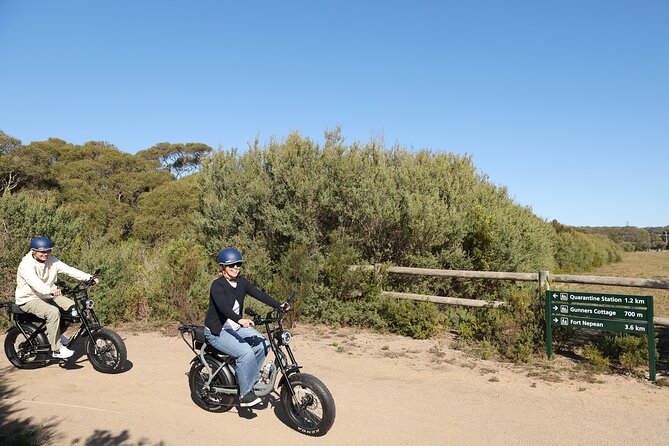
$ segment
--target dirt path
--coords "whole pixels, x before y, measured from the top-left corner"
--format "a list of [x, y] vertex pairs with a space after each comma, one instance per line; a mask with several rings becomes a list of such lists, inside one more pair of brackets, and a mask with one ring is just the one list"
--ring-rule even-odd
[[318, 376], [329, 386], [337, 404], [337, 418], [331, 431], [323, 438], [307, 438], [286, 426], [275, 394], [265, 405], [244, 415], [235, 409], [223, 414], [208, 414], [191, 403], [186, 374], [192, 354], [179, 338], [119, 329], [126, 342], [132, 367], [120, 375], [105, 375], [95, 372], [84, 356], [77, 361], [75, 368], [64, 369], [56, 365], [36, 370], [17, 370], [1, 355], [0, 368], [5, 388], [0, 400], [5, 426], [12, 421], [30, 419], [32, 424], [44, 425], [45, 432], [52, 433], [51, 445], [188, 445], [231, 444], [245, 440], [249, 444], [316, 445], [520, 445], [666, 445], [669, 440], [669, 388], [620, 376], [602, 376], [600, 384], [566, 380], [557, 383], [527, 369], [472, 359], [450, 348], [448, 339], [419, 341], [346, 329], [334, 331], [322, 327], [302, 326], [295, 330], [294, 350], [305, 371]]

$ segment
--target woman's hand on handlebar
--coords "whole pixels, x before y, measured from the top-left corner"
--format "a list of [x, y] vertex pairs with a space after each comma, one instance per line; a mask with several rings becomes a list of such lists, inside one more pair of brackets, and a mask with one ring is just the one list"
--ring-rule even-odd
[[250, 326], [255, 326], [255, 324], [253, 320], [247, 319], [245, 319], [241, 318], [243, 319], [239, 319], [238, 324], [243, 327], [246, 328], [247, 328]]

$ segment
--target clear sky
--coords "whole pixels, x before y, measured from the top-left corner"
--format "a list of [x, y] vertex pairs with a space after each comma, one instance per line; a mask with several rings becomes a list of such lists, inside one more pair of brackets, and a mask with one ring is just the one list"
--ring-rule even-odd
[[340, 126], [348, 144], [382, 138], [387, 145], [471, 155], [476, 168], [495, 184], [505, 186], [516, 203], [529, 207], [541, 218], [576, 226], [669, 226], [669, 0], [566, 0], [320, 1], [216, 1], [122, 0], [106, 1], [0, 0], [0, 130], [27, 143], [56, 137], [75, 144], [102, 139], [131, 154], [160, 142], [203, 142], [215, 148], [245, 148], [258, 137], [263, 144], [273, 137], [281, 140], [294, 130], [322, 144], [324, 130]]

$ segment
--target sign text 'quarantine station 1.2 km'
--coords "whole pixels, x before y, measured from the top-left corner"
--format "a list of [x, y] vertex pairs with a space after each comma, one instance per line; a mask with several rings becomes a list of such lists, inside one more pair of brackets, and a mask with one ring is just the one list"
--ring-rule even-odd
[[585, 293], [571, 292], [555, 291], [550, 293], [552, 302], [562, 302], [588, 304], [594, 304], [615, 305], [637, 307], [647, 307], [649, 302], [649, 296], [620, 295], [614, 294], [607, 294]]

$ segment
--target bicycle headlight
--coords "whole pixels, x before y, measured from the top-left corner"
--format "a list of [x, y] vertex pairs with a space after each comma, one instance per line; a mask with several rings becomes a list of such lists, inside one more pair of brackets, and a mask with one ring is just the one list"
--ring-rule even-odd
[[86, 308], [91, 309], [94, 307], [94, 301], [91, 299], [89, 299], [85, 301], [85, 304]]
[[292, 334], [287, 330], [285, 330], [281, 332], [280, 337], [281, 342], [283, 345], [287, 345], [291, 342], [292, 336]]

